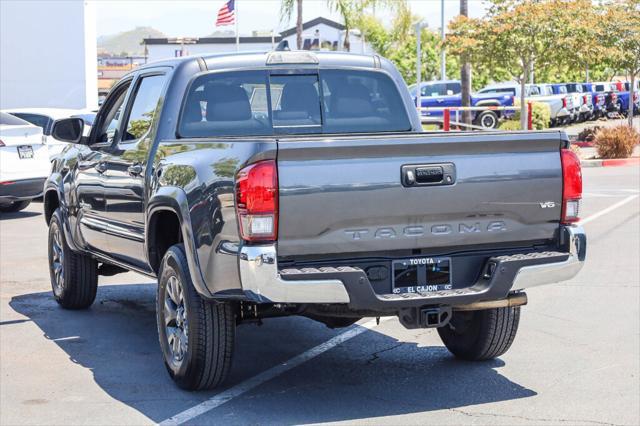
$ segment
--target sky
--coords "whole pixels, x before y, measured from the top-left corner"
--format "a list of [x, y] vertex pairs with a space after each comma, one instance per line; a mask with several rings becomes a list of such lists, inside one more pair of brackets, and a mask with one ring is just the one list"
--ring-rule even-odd
[[[97, 16], [97, 36], [109, 35], [132, 29], [139, 26], [149, 26], [161, 31], [170, 37], [199, 37], [208, 35], [217, 30], [233, 30], [233, 26], [229, 27], [214, 27], [218, 9], [224, 4], [226, 0], [95, 0]], [[236, 7], [239, 19], [239, 31], [241, 35], [251, 35], [252, 30], [270, 30], [274, 28], [277, 32], [295, 26], [295, 15], [290, 23], [285, 22], [281, 23], [279, 18], [280, 0], [236, 0]], [[440, 0], [410, 0], [409, 4], [414, 14], [421, 15], [431, 28], [440, 28]], [[305, 21], [321, 16], [340, 22], [340, 16], [329, 9], [325, 0], [303, 0], [303, 17]], [[469, 0], [469, 15], [475, 17], [483, 16], [487, 5], [481, 0]], [[449, 20], [459, 13], [459, 0], [445, 0], [445, 19]], [[378, 10], [376, 16], [387, 23], [390, 19], [384, 10]]]

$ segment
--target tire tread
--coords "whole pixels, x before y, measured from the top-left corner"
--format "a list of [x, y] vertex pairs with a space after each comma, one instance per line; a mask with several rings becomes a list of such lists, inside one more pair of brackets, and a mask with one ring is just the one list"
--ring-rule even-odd
[[[191, 340], [189, 350], [193, 350], [192, 363], [187, 368], [184, 374], [179, 377], [167, 366], [167, 367], [179, 387], [190, 390], [205, 390], [214, 388], [220, 385], [227, 377], [231, 368], [235, 338], [235, 316], [231, 305], [227, 303], [218, 303], [205, 300], [196, 291], [191, 281], [183, 244], [177, 244], [169, 248], [163, 259], [161, 269], [167, 268], [169, 255], [176, 260], [183, 275], [187, 278], [183, 291], [188, 292], [188, 298], [190, 325], [190, 333], [194, 333], [193, 346]], [[159, 301], [157, 309], [161, 309]]]
[[494, 359], [506, 353], [513, 343], [518, 329], [520, 313], [520, 307], [506, 307], [473, 312], [472, 322], [476, 323], [463, 334], [457, 334], [450, 329], [448, 325], [437, 330], [448, 350], [457, 357], [468, 360], [478, 361]]

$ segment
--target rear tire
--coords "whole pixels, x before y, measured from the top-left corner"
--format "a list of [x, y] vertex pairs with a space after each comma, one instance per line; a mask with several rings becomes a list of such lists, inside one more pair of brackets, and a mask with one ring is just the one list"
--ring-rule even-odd
[[455, 311], [448, 325], [438, 328], [438, 333], [448, 350], [457, 357], [465, 360], [478, 361], [494, 359], [506, 353], [514, 341], [518, 327], [520, 314], [520, 307], [507, 307], [475, 311]]
[[31, 200], [23, 200], [21, 201], [15, 201], [5, 205], [0, 205], [0, 212], [9, 213], [17, 212], [22, 210], [26, 208], [31, 202]]
[[63, 230], [63, 221], [60, 209], [56, 209], [51, 218], [49, 227], [48, 250], [50, 277], [55, 300], [65, 309], [84, 309], [89, 307], [95, 299], [96, 295], [98, 278], [97, 269], [97, 262], [90, 256], [72, 251], [66, 242]]
[[156, 308], [158, 333], [165, 365], [169, 374], [179, 387], [189, 390], [200, 390], [211, 389], [223, 383], [230, 371], [235, 337], [235, 317], [233, 307], [230, 303], [216, 303], [205, 300], [198, 294], [193, 285], [182, 244], [177, 244], [169, 248], [162, 260], [160, 268]]
[[499, 123], [499, 117], [495, 112], [491, 111], [484, 111], [479, 114], [475, 121], [475, 124], [484, 128], [493, 129], [497, 128]]

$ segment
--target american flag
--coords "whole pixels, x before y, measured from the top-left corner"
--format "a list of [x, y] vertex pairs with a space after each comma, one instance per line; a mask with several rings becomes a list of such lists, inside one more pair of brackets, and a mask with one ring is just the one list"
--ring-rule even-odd
[[235, 23], [235, 17], [234, 4], [235, 0], [229, 0], [219, 9], [216, 22], [216, 26], [221, 26], [230, 25]]

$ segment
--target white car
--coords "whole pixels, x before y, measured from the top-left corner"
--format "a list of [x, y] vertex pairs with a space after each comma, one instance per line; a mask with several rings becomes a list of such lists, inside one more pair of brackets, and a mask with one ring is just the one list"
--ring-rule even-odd
[[54, 122], [59, 119], [74, 117], [83, 119], [85, 123], [85, 135], [88, 135], [96, 113], [89, 110], [79, 109], [47, 108], [17, 108], [13, 109], [8, 109], [1, 111], [11, 114], [28, 122], [42, 128], [44, 140], [48, 148], [50, 160], [52, 160], [61, 153], [64, 148], [70, 144], [55, 139], [51, 134]]
[[42, 195], [45, 179], [49, 175], [51, 167], [47, 147], [43, 142], [43, 134], [41, 128], [9, 114], [0, 112], [0, 212], [15, 212], [26, 208], [32, 199]]

